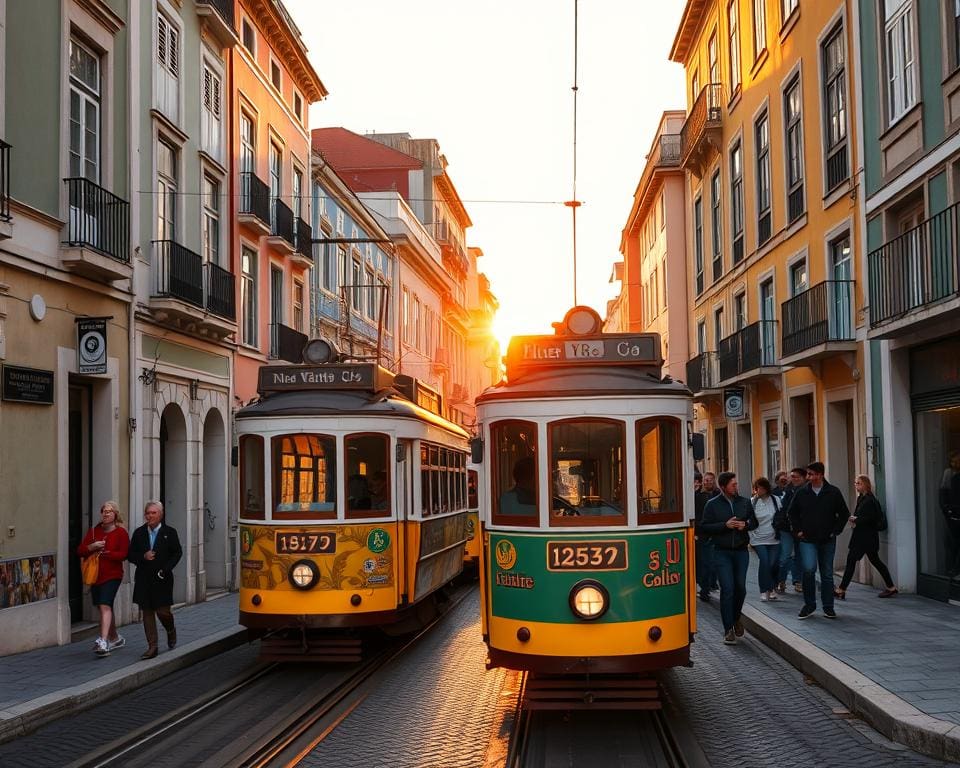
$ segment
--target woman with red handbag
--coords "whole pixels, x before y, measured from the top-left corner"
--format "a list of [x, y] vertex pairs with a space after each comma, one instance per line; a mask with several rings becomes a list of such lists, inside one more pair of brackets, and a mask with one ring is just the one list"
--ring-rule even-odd
[[[100, 633], [94, 644], [94, 651], [99, 656], [106, 656], [113, 650], [125, 646], [125, 639], [117, 633], [113, 611], [114, 600], [123, 578], [123, 570], [129, 547], [129, 535], [122, 525], [123, 521], [117, 502], [107, 500], [100, 509], [101, 522], [88, 530], [77, 551], [81, 558], [95, 558], [97, 562], [97, 574], [91, 585], [91, 596], [94, 605], [98, 607], [100, 615]], [[86, 564], [83, 569], [86, 574]]]

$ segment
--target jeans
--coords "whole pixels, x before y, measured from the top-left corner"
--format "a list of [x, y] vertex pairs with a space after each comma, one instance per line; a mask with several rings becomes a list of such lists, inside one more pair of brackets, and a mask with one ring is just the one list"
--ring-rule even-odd
[[720, 608], [722, 621], [725, 633], [729, 632], [740, 617], [746, 594], [746, 576], [749, 563], [749, 553], [747, 549], [730, 550], [716, 548], [714, 552], [714, 567], [720, 586]]
[[713, 556], [714, 548], [710, 541], [698, 538], [696, 542], [695, 554], [696, 556], [696, 577], [697, 583], [702, 593], [707, 593], [712, 585], [715, 578], [713, 562]]
[[785, 582], [788, 573], [792, 573], [793, 583], [799, 583], [802, 579], [802, 570], [799, 557], [799, 541], [788, 531], [780, 531], [780, 540], [779, 575], [778, 582]]
[[756, 545], [754, 547], [759, 559], [758, 575], [759, 589], [762, 594], [773, 590], [777, 585], [779, 571], [780, 543]]
[[825, 542], [812, 542], [800, 541], [800, 551], [803, 573], [803, 591], [805, 607], [816, 608], [816, 574], [819, 566], [821, 584], [821, 597], [823, 609], [832, 609], [834, 605], [834, 582], [833, 567], [836, 545], [835, 537]]

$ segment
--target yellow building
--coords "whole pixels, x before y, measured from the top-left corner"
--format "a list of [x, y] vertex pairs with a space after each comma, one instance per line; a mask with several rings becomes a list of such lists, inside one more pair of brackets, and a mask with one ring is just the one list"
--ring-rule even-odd
[[681, 131], [681, 163], [687, 174], [687, 250], [690, 351], [686, 380], [696, 394], [697, 427], [707, 435], [705, 469], [737, 471], [743, 490], [752, 478], [818, 460], [826, 462], [828, 478], [852, 501], [854, 475], [864, 470], [863, 319], [862, 275], [855, 274], [861, 239], [857, 217], [858, 161], [853, 133], [854, 103], [851, 8], [842, 0], [688, 0], [669, 58], [685, 66], [688, 114]]

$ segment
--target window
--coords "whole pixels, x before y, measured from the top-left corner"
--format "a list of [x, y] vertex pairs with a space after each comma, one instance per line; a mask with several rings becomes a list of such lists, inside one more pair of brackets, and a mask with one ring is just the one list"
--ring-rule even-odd
[[412, 324], [413, 322], [411, 344], [418, 350], [422, 350], [423, 330], [423, 318], [422, 305], [420, 299], [415, 296], [413, 303], [413, 309]]
[[244, 519], [265, 520], [264, 489], [264, 438], [258, 435], [242, 435], [239, 439], [240, 468], [241, 508], [240, 517]]
[[726, 427], [714, 428], [714, 451], [713, 462], [714, 466], [713, 471], [717, 473], [728, 470], [729, 466], [728, 447], [728, 432]]
[[203, 69], [202, 95], [201, 138], [201, 148], [217, 160], [222, 160], [222, 125], [221, 121], [222, 109], [221, 77], [204, 62]]
[[[361, 262], [358, 258], [354, 258], [352, 262], [351, 289], [351, 310], [358, 314], [362, 312], [363, 292], [363, 270]], [[417, 301], [417, 308], [419, 308], [419, 301]]]
[[85, 178], [99, 185], [101, 88], [100, 58], [90, 49], [72, 37], [69, 44], [70, 104], [69, 172], [72, 178]]
[[706, 322], [703, 318], [697, 321], [697, 353], [702, 354], [707, 351], [706, 328]]
[[[377, 297], [376, 315], [374, 319], [379, 321], [382, 316], [387, 334], [391, 332], [391, 328], [389, 324], [389, 294], [387, 282], [383, 277], [378, 277], [377, 282], [378, 286]], [[427, 351], [432, 356], [434, 350], [432, 348]]]
[[828, 299], [830, 303], [830, 339], [853, 339], [853, 327], [852, 308], [853, 304], [852, 263], [850, 243], [850, 237], [848, 233], [832, 241], [829, 246], [830, 260], [833, 281]]
[[293, 110], [297, 119], [301, 124], [304, 122], [303, 115], [303, 99], [299, 92], [294, 91], [293, 100]]
[[793, 222], [805, 211], [803, 151], [801, 94], [799, 74], [793, 78], [784, 93], [784, 107], [786, 131], [786, 153], [788, 196], [788, 224]]
[[157, 145], [157, 240], [175, 240], [177, 235], [176, 206], [176, 201], [178, 174], [178, 152], [172, 145], [161, 139]]
[[698, 97], [700, 92], [700, 87], [699, 72], [695, 71], [692, 78], [691, 83], [691, 102], [695, 101]]
[[626, 523], [626, 503], [625, 432], [623, 422], [603, 419], [583, 419], [555, 421], [548, 426], [550, 452], [550, 525], [622, 525]]
[[338, 248], [338, 263], [339, 289], [344, 292], [341, 297], [345, 303], [349, 298], [345, 292], [349, 281], [349, 273], [348, 269], [350, 260], [346, 247], [341, 244]]
[[804, 259], [793, 264], [790, 268], [790, 295], [795, 296], [808, 289], [808, 281], [806, 260]]
[[722, 257], [721, 196], [721, 187], [720, 170], [717, 169], [711, 179], [711, 221], [713, 280], [716, 281], [720, 279], [723, 270]]
[[821, 51], [822, 78], [824, 83], [823, 94], [823, 103], [827, 186], [828, 192], [848, 178], [846, 130], [845, 59], [843, 31], [842, 25], [838, 25], [829, 35], [823, 43]]
[[390, 445], [390, 438], [384, 434], [374, 433], [347, 435], [344, 439], [344, 452], [346, 467], [346, 516], [353, 518], [390, 516], [391, 512]]
[[270, 146], [269, 164], [270, 202], [270, 215], [271, 233], [278, 234], [277, 223], [276, 204], [279, 200], [282, 189], [282, 149], [275, 143], [271, 141]]
[[271, 82], [278, 92], [282, 90], [281, 70], [279, 65], [275, 60], [271, 59], [270, 64], [270, 72]]
[[960, 68], [960, 0], [954, 0], [952, 9], [949, 20], [949, 28], [951, 33], [952, 45], [951, 68], [954, 69]]
[[537, 424], [525, 421], [509, 420], [496, 422], [491, 425], [491, 443], [489, 455], [492, 479], [492, 516], [494, 524], [538, 525], [538, 494], [539, 478], [538, 473]]
[[242, 30], [242, 45], [256, 58], [256, 39], [254, 27], [247, 18], [243, 18], [241, 24]]
[[757, 120], [755, 124], [755, 150], [757, 154], [757, 199], [758, 219], [757, 242], [759, 247], [771, 237], [771, 176], [768, 114], [764, 112]]
[[273, 471], [273, 519], [288, 520], [313, 519], [334, 519], [336, 515], [336, 442], [334, 437], [320, 434], [305, 434], [301, 433], [272, 437]]
[[741, 141], [737, 140], [730, 153], [731, 179], [731, 220], [733, 235], [733, 252], [732, 259], [734, 266], [743, 259], [744, 251], [743, 243], [744, 221], [743, 174]]
[[293, 316], [292, 318], [293, 328], [298, 331], [303, 331], [304, 301], [304, 285], [302, 281], [294, 280], [293, 283], [292, 312]]
[[776, 330], [773, 279], [771, 278], [763, 282], [760, 287], [761, 350], [761, 366], [776, 365]]
[[888, 123], [892, 123], [914, 106], [916, 99], [914, 76], [913, 27], [912, 0], [884, 0], [884, 25], [885, 33], [884, 50], [886, 67]]
[[284, 274], [281, 268], [271, 264], [269, 272], [270, 276], [270, 340], [269, 357], [273, 359], [279, 358], [280, 350], [280, 327], [283, 323], [284, 316], [283, 291]]
[[293, 166], [293, 201], [293, 213], [297, 219], [303, 219], [303, 208], [302, 204], [303, 194], [303, 185], [304, 173], [298, 166]]
[[[255, 172], [255, 149], [256, 137], [254, 125], [254, 120], [247, 112], [241, 112], [240, 121], [240, 173], [251, 173]], [[246, 187], [247, 192], [249, 195], [249, 186]]]
[[364, 281], [366, 288], [367, 297], [365, 303], [364, 312], [365, 316], [371, 319], [376, 319], [377, 291], [375, 277], [372, 270], [368, 269], [365, 272], [365, 277]]
[[799, 0], [781, 0], [780, 4], [781, 6], [781, 24], [785, 23], [791, 16], [798, 6]]
[[742, 292], [734, 296], [734, 312], [735, 330], [739, 331], [746, 326], [746, 294]]
[[682, 465], [681, 438], [681, 426], [679, 420], [667, 418], [642, 419], [636, 425], [637, 457], [638, 525], [683, 521], [683, 515], [680, 470]]
[[695, 202], [694, 207], [694, 236], [696, 291], [698, 295], [704, 291], [704, 273], [703, 234], [702, 207], [702, 198], [698, 197]]
[[709, 83], [719, 83], [720, 81], [717, 40], [717, 33], [715, 29], [711, 35], [708, 42], [709, 79]]
[[731, 95], [741, 86], [740, 42], [739, 37], [738, 12], [738, 0], [731, 0], [727, 7], [728, 25], [728, 42], [729, 52]]
[[337, 289], [337, 250], [335, 245], [327, 243], [322, 246], [322, 288], [328, 292], [335, 293]]
[[157, 13], [157, 49], [156, 88], [157, 108], [175, 123], [179, 123], [179, 93], [180, 33], [179, 28], [162, 13]]
[[241, 287], [242, 335], [242, 343], [247, 346], [256, 347], [258, 343], [257, 293], [257, 254], [255, 250], [243, 245], [241, 256]]
[[202, 245], [204, 262], [219, 265], [220, 223], [220, 183], [208, 174], [204, 174], [202, 181], [203, 230], [202, 235]]
[[714, 310], [714, 335], [715, 345], [718, 344], [721, 339], [725, 338], [724, 333], [724, 328], [723, 317], [724, 311], [722, 307], [720, 307]]
[[402, 292], [402, 305], [401, 309], [402, 321], [402, 339], [404, 342], [409, 344], [410, 340], [410, 309], [409, 292], [405, 287]]
[[765, 10], [766, 0], [753, 0], [754, 40], [754, 60], [759, 59], [760, 55], [766, 48], [766, 25]]

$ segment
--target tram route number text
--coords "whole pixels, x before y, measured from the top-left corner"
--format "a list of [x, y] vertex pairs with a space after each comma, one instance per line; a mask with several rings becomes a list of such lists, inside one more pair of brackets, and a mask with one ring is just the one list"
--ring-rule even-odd
[[308, 554], [330, 554], [336, 552], [336, 538], [334, 534], [329, 533], [277, 532], [275, 542], [277, 554], [303, 553]]
[[627, 549], [625, 540], [614, 541], [560, 542], [547, 542], [547, 569], [551, 571], [584, 571], [627, 570]]

